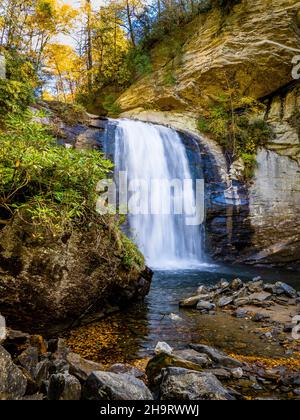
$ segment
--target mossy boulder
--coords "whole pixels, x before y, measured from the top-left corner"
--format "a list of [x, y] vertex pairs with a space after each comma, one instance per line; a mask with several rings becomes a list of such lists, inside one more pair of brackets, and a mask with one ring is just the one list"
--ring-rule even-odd
[[143, 258], [135, 246], [125, 239], [116, 226], [93, 223], [85, 228], [74, 227], [73, 231], [62, 237], [47, 237], [35, 240], [32, 226], [17, 216], [14, 221], [2, 229], [0, 241], [0, 312], [6, 317], [8, 325], [26, 331], [41, 331], [48, 334], [73, 325], [78, 319], [92, 313], [97, 313], [101, 316], [116, 310], [128, 301], [144, 297], [149, 292], [151, 273], [145, 266]]

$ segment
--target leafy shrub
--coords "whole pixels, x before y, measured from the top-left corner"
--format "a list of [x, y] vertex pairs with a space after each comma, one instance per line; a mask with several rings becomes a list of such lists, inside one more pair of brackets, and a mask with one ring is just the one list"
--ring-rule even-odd
[[152, 66], [151, 59], [148, 53], [140, 47], [138, 47], [130, 50], [127, 56], [125, 64], [129, 71], [130, 72], [132, 81], [140, 77], [150, 74], [152, 71]]
[[265, 120], [257, 116], [264, 111], [264, 105], [251, 98], [234, 96], [232, 90], [231, 92], [220, 95], [216, 102], [208, 110], [205, 115], [200, 117], [198, 121], [198, 128], [200, 132], [211, 135], [223, 148], [227, 156], [233, 160], [241, 157], [244, 161], [245, 165], [245, 178], [250, 179], [253, 175], [256, 162], [255, 158], [257, 149], [268, 142], [272, 136], [272, 129]]
[[37, 237], [44, 235], [45, 231], [55, 236], [59, 235], [71, 229], [74, 224], [87, 223], [95, 213], [96, 193], [96, 185], [112, 168], [111, 162], [105, 160], [99, 152], [93, 151], [81, 151], [58, 146], [53, 136], [42, 126], [33, 120], [28, 112], [21, 116], [9, 115], [6, 120], [6, 131], [0, 132], [0, 214], [10, 218], [17, 212], [24, 215], [24, 219], [33, 225]]
[[0, 79], [0, 118], [10, 112], [24, 111], [33, 100], [34, 96], [34, 89], [38, 86], [38, 81], [33, 64], [26, 58], [21, 55], [14, 52], [9, 52], [5, 51], [4, 53], [6, 61], [6, 79]]
[[172, 86], [176, 85], [177, 81], [176, 75], [175, 75], [174, 71], [170, 70], [164, 74], [164, 79], [163, 77], [164, 83], [164, 84], [168, 86]]
[[108, 113], [112, 118], [117, 118], [120, 114], [122, 110], [116, 102], [117, 97], [115, 95], [111, 94], [107, 95], [106, 95], [103, 101], [103, 107]]

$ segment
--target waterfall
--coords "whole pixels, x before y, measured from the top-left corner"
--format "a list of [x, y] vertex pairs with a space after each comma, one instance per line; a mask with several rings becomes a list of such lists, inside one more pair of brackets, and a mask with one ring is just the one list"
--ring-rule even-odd
[[[195, 185], [193, 181], [186, 150], [178, 133], [170, 128], [128, 120], [119, 120], [116, 128], [115, 141], [115, 178], [117, 179], [120, 172], [126, 171], [127, 177], [127, 185], [139, 181], [146, 185], [138, 201], [141, 208], [139, 212], [129, 212], [128, 218], [129, 234], [139, 247], [146, 259], [148, 265], [155, 269], [186, 269], [198, 267], [202, 262], [202, 225], [190, 225], [186, 223], [187, 215], [194, 213], [196, 201]], [[167, 188], [173, 180], [180, 185], [186, 186], [181, 191], [176, 188]], [[184, 214], [178, 214], [174, 209], [184, 201]], [[168, 200], [167, 190], [171, 193]], [[168, 213], [170, 206], [172, 211]], [[190, 181], [185, 183], [184, 179]]]

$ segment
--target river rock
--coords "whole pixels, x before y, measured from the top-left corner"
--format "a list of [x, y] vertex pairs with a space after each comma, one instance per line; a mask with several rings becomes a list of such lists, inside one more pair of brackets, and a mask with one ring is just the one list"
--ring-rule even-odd
[[67, 373], [64, 376], [65, 382], [63, 391], [59, 399], [62, 400], [80, 400], [81, 398], [81, 385], [78, 379], [71, 375]]
[[209, 357], [204, 353], [202, 354], [192, 349], [184, 349], [186, 350], [181, 350], [173, 351], [173, 355], [180, 358], [196, 364], [204, 368], [205, 368], [211, 365], [212, 363]]
[[263, 291], [263, 288], [264, 284], [262, 280], [254, 280], [256, 281], [252, 281], [246, 284], [247, 289], [251, 292], [254, 293], [259, 293]]
[[39, 357], [38, 350], [34, 347], [29, 347], [21, 353], [22, 354], [18, 356], [18, 360], [21, 366], [23, 366], [31, 375], [33, 377], [35, 373], [35, 370], [39, 361]]
[[72, 352], [67, 355], [66, 360], [68, 362], [69, 366], [69, 373], [77, 378], [82, 381], [85, 381], [93, 371], [100, 371], [104, 369], [102, 365], [100, 363], [96, 363], [92, 361], [84, 359], [79, 355]]
[[43, 382], [48, 380], [50, 375], [50, 371], [52, 366], [52, 363], [48, 360], [43, 360], [38, 363], [35, 369], [33, 377], [36, 383], [39, 388], [41, 387]]
[[234, 298], [231, 296], [227, 297], [225, 296], [223, 297], [222, 297], [218, 300], [217, 305], [217, 306], [221, 308], [227, 306], [232, 303]]
[[214, 310], [216, 307], [217, 306], [213, 303], [201, 300], [197, 303], [196, 309], [201, 311], [208, 312]]
[[[174, 354], [171, 355], [163, 353], [156, 356], [149, 361], [146, 369], [146, 373], [149, 382], [151, 386], [155, 386], [161, 380], [161, 376], [162, 370], [168, 367], [179, 367], [191, 370], [198, 371], [202, 371], [202, 364], [198, 364], [190, 360], [187, 360], [178, 356]], [[199, 354], [200, 358], [203, 355]]]
[[163, 353], [168, 354], [172, 354], [173, 350], [171, 346], [164, 342], [158, 342], [154, 350], [156, 354], [160, 354]]
[[202, 373], [180, 368], [169, 367], [163, 372], [162, 381], [160, 388], [160, 392], [161, 400], [234, 400], [235, 398], [223, 386], [215, 376], [209, 373]]
[[236, 291], [242, 288], [243, 287], [243, 283], [242, 280], [241, 280], [237, 278], [238, 279], [234, 279], [230, 284], [230, 289], [234, 291]]
[[133, 376], [125, 374], [118, 374], [110, 372], [93, 372], [88, 378], [85, 384], [84, 391], [84, 398], [90, 400], [152, 400], [153, 398], [152, 394], [143, 382]]
[[277, 282], [275, 285], [275, 294], [280, 295], [284, 294], [290, 298], [296, 298], [297, 296], [297, 292], [294, 288], [290, 286], [285, 283], [281, 282]]
[[207, 354], [211, 360], [212, 360], [220, 366], [224, 367], [233, 368], [243, 367], [243, 364], [239, 361], [228, 356], [225, 353], [221, 352], [214, 348], [210, 347], [206, 345], [198, 344], [191, 344], [190, 347], [196, 351]]
[[50, 378], [47, 398], [50, 400], [80, 400], [81, 396], [81, 387], [80, 383], [78, 379], [68, 373], [53, 374]]
[[135, 377], [141, 379], [145, 377], [145, 373], [141, 370], [133, 366], [126, 364], [116, 363], [118, 364], [114, 364], [107, 370], [110, 372], [116, 373], [118, 374], [120, 373], [130, 375]]
[[201, 297], [201, 295], [196, 295], [198, 296], [193, 296], [182, 300], [179, 302], [179, 306], [182, 307], [196, 307], [196, 306], [199, 301]]
[[27, 385], [27, 381], [24, 375], [20, 369], [14, 364], [9, 353], [0, 345], [0, 400], [17, 400], [22, 398], [25, 394]]

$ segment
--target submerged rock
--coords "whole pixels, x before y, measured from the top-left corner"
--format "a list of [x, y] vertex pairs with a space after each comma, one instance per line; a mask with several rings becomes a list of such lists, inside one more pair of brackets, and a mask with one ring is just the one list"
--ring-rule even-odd
[[212, 360], [219, 365], [225, 367], [231, 368], [242, 367], [243, 365], [241, 362], [226, 355], [225, 353], [221, 352], [214, 348], [210, 347], [206, 345], [198, 344], [191, 344], [190, 347], [196, 351], [200, 353], [203, 353], [208, 355], [211, 360]]

